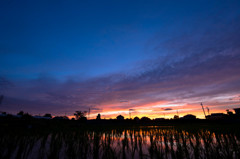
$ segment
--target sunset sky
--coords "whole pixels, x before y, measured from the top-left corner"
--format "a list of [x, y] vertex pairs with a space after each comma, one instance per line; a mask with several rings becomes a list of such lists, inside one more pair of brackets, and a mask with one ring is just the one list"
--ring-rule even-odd
[[171, 118], [178, 113], [182, 116], [191, 113], [200, 118], [204, 117], [200, 103], [209, 108], [211, 113], [221, 112], [226, 114], [226, 109], [230, 109], [240, 107], [240, 0], [223, 0], [199, 1], [195, 0], [183, 1], [160, 1], [142, 0], [76, 1], [72, 0], [68, 1], [33, 0], [29, 1], [9, 0], [0, 2], [0, 95], [4, 95], [0, 110], [14, 114], [22, 110], [35, 115], [49, 113], [53, 115], [65, 115], [72, 116], [76, 110], [86, 111], [91, 107], [91, 118], [96, 118], [97, 113], [101, 113], [102, 118], [114, 118], [120, 114], [129, 119], [129, 109], [133, 116], [147, 116], [151, 118]]

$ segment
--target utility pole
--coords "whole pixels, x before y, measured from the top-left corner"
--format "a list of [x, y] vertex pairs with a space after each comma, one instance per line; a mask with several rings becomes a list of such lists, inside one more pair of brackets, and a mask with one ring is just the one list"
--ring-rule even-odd
[[206, 114], [202, 103], [201, 101], [201, 104], [205, 118], [206, 118]]
[[88, 121], [90, 118], [90, 107], [89, 109], [88, 116]]
[[208, 116], [210, 111], [210, 110], [207, 106], [206, 108], [208, 112]]

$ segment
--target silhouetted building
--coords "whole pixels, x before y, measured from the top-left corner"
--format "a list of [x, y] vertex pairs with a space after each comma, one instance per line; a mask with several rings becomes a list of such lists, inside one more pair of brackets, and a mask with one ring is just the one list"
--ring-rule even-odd
[[117, 120], [124, 120], [124, 117], [122, 115], [118, 115], [117, 118]]
[[51, 118], [52, 117], [40, 116], [33, 116], [33, 118], [38, 119], [45, 119], [50, 120]]
[[220, 120], [227, 119], [228, 115], [223, 113], [213, 113], [210, 115], [206, 116], [206, 119], [213, 120]]
[[166, 119], [164, 118], [155, 118], [155, 121], [164, 121]]
[[191, 114], [188, 114], [184, 116], [180, 119], [192, 120], [196, 119], [196, 116]]
[[234, 108], [233, 110], [235, 111], [236, 115], [240, 116], [240, 108]]
[[57, 116], [52, 119], [56, 120], [68, 120], [70, 119], [66, 116]]
[[2, 113], [1, 112], [0, 117], [6, 117], [8, 115], [6, 113]]
[[11, 117], [18, 118], [23, 118], [23, 116], [21, 115], [10, 115]]

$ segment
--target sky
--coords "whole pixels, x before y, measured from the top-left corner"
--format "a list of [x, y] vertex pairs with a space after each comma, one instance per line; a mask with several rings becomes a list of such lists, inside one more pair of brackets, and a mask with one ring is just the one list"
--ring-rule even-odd
[[0, 107], [0, 111], [5, 111], [14, 114], [22, 110], [35, 115], [49, 113], [55, 116], [64, 115], [72, 116], [75, 111], [86, 111], [91, 109], [90, 118], [96, 118], [97, 114], [101, 113], [102, 118], [115, 118], [120, 114], [129, 119], [129, 110], [132, 116], [147, 116], [151, 118], [171, 118], [178, 113], [180, 117], [187, 114], [193, 114], [200, 118], [204, 117], [200, 103], [209, 108], [210, 113], [226, 113], [226, 109], [240, 108], [240, 1], [236, 0], [188, 1], [156, 1], [148, 0], [126, 1], [122, 0], [108, 1], [43, 1], [26, 1], [9, 0], [0, 2], [0, 95], [5, 95]]

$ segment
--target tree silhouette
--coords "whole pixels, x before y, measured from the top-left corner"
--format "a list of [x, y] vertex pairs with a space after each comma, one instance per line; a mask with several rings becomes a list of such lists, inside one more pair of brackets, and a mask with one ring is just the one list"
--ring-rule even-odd
[[96, 120], [101, 120], [101, 116], [102, 115], [98, 114]]
[[32, 115], [28, 113], [24, 113], [22, 117], [24, 119], [32, 119]]
[[139, 117], [135, 117], [134, 120], [135, 121], [139, 121], [140, 120]]
[[52, 118], [52, 115], [48, 113], [47, 113], [43, 116], [46, 117]]
[[86, 120], [87, 118], [86, 117], [86, 113], [88, 112], [84, 111], [85, 112], [81, 111], [77, 111], [74, 113], [74, 117], [75, 116], [77, 120]]
[[33, 116], [28, 113], [24, 113], [24, 111], [19, 111], [21, 112], [17, 113], [17, 115], [20, 115], [22, 119], [31, 119], [32, 117]]
[[145, 116], [141, 118], [141, 121], [150, 121], [152, 120], [148, 117], [145, 117]]
[[124, 120], [124, 116], [120, 115], [119, 114], [116, 118], [118, 119], [116, 120]]
[[25, 114], [23, 113], [25, 112], [21, 111], [18, 113], [16, 114], [19, 115], [23, 116]]
[[174, 115], [174, 119], [179, 119], [179, 116], [178, 115]]

